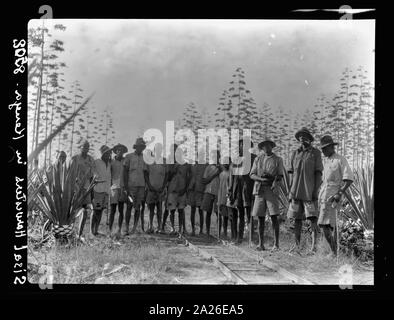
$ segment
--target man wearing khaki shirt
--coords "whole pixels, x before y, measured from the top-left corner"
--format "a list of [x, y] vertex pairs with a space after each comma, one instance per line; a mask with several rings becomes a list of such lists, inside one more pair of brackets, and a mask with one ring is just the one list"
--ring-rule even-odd
[[318, 212], [317, 208], [318, 192], [321, 182], [323, 167], [320, 151], [311, 145], [314, 139], [312, 135], [307, 128], [303, 128], [295, 134], [296, 139], [300, 142], [300, 147], [292, 153], [289, 173], [290, 175], [290, 193], [289, 197], [290, 203], [288, 213], [288, 218], [294, 219], [295, 245], [289, 250], [299, 253], [300, 247], [302, 225], [302, 221], [306, 219], [310, 222], [312, 233], [312, 244], [310, 254], [313, 254], [316, 250], [316, 244], [318, 228], [317, 224]]
[[127, 200], [123, 180], [123, 169], [124, 159], [123, 155], [128, 151], [127, 147], [121, 144], [118, 144], [112, 148], [115, 154], [115, 158], [111, 162], [111, 170], [112, 180], [110, 201], [111, 203], [111, 210], [109, 220], [109, 232], [111, 233], [115, 215], [117, 207], [119, 212], [118, 223], [118, 229], [116, 235], [118, 238], [121, 234], [121, 232], [124, 214], [124, 204]]
[[279, 250], [279, 225], [278, 216], [280, 215], [279, 206], [279, 199], [277, 194], [278, 190], [275, 190], [283, 177], [283, 173], [284, 171], [282, 158], [273, 153], [272, 150], [276, 145], [274, 142], [266, 138], [258, 146], [260, 150], [265, 150], [255, 159], [249, 176], [255, 181], [253, 192], [255, 199], [252, 214], [252, 216], [258, 216], [259, 244], [256, 249], [257, 251], [265, 250], [264, 243], [264, 231], [266, 211], [270, 215], [274, 232], [274, 245], [271, 251]]
[[[79, 145], [80, 150], [80, 154], [73, 156], [71, 160], [70, 167], [74, 166], [78, 167], [79, 173], [80, 174], [79, 178], [83, 180], [85, 177], [85, 185], [82, 187], [86, 190], [88, 189], [91, 182], [93, 178], [93, 173], [94, 159], [88, 154], [90, 147], [90, 143], [86, 140], [82, 140]], [[86, 196], [82, 204], [82, 214], [79, 222], [78, 233], [78, 238], [83, 240], [82, 236], [84, 227], [88, 216], [88, 206], [91, 206], [91, 195]]]
[[98, 230], [101, 221], [102, 213], [103, 209], [108, 209], [109, 200], [111, 185], [111, 155], [112, 149], [105, 145], [100, 148], [101, 158], [95, 160], [93, 170], [98, 182], [94, 187], [93, 206], [93, 212], [91, 220], [91, 233], [95, 236], [99, 235]]
[[353, 180], [353, 173], [345, 157], [342, 156], [335, 152], [335, 147], [338, 143], [334, 142], [331, 136], [327, 135], [321, 139], [321, 148], [324, 155], [323, 162], [324, 166], [323, 177], [323, 182], [319, 194], [319, 203], [320, 211], [318, 224], [322, 229], [326, 239], [330, 246], [333, 254], [335, 256], [337, 252], [336, 244], [332, 233], [336, 226], [337, 205], [345, 191], [351, 184]]
[[[140, 216], [141, 211], [141, 207], [145, 197], [145, 185], [144, 170], [146, 166], [143, 156], [143, 151], [147, 146], [142, 138], [138, 138], [133, 146], [135, 151], [126, 155], [124, 162], [124, 185], [127, 189], [127, 196], [132, 198], [132, 202], [128, 199], [126, 213], [126, 236], [129, 232], [129, 222], [130, 222], [132, 206], [134, 206], [135, 213], [134, 216], [134, 223], [132, 231], [134, 233], [136, 230]], [[142, 227], [143, 225], [143, 219], [142, 222]]]

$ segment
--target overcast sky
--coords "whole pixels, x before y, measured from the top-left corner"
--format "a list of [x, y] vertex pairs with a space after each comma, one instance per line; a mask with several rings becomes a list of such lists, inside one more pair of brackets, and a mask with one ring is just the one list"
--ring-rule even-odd
[[[305, 21], [283, 20], [62, 20], [50, 19], [45, 22], [50, 29], [51, 24], [61, 23], [68, 28], [64, 31], [52, 31], [54, 38], [64, 41], [65, 52], [60, 56], [67, 65], [65, 80], [69, 83], [78, 79], [86, 93], [97, 92], [89, 107], [103, 110], [106, 106], [114, 111], [114, 121], [118, 141], [131, 148], [137, 136], [150, 127], [164, 130], [166, 120], [176, 120], [189, 102], [194, 102], [198, 107], [213, 110], [217, 105], [223, 90], [227, 89], [232, 75], [237, 67], [242, 67], [245, 72], [247, 85], [258, 106], [266, 102], [273, 106], [302, 111], [314, 104], [318, 96], [323, 93], [329, 96], [338, 89], [341, 73], [346, 67], [355, 68], [361, 65], [368, 71], [373, 84], [374, 70], [375, 22], [370, 20], [359, 21], [355, 20]], [[43, 20], [30, 20], [29, 27], [35, 26]]]

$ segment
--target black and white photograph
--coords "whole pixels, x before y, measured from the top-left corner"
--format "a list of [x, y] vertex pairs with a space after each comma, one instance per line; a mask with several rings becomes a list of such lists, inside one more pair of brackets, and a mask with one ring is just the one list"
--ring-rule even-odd
[[375, 19], [341, 19], [337, 20], [273, 19], [55, 19], [30, 19], [27, 26], [27, 175], [27, 278], [29, 283], [41, 286], [66, 284], [147, 285], [285, 285], [334, 285], [339, 286], [374, 285], [375, 45]]

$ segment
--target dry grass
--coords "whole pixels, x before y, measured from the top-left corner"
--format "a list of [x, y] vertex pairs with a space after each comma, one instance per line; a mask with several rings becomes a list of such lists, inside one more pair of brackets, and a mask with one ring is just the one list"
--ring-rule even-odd
[[[42, 249], [29, 255], [29, 262], [51, 266], [53, 271], [54, 279], [54, 283], [96, 283], [101, 281], [100, 278], [114, 270], [113, 275], [120, 276], [123, 280], [119, 283], [153, 283], [172, 282], [167, 272], [174, 263], [174, 257], [167, 252], [172, 248], [153, 243], [144, 243], [136, 239], [124, 243], [120, 245], [109, 239], [105, 238], [92, 242], [90, 246], [73, 246], [69, 248], [62, 246], [54, 246], [48, 249]], [[35, 270], [29, 273], [29, 282], [36, 283], [41, 275]]]
[[[90, 241], [90, 246], [74, 246], [67, 248], [63, 246], [41, 247], [29, 252], [29, 261], [32, 267], [29, 273], [29, 280], [36, 284], [42, 275], [38, 271], [38, 266], [44, 264], [52, 267], [54, 278], [54, 283], [92, 283], [141, 284], [218, 283], [226, 283], [225, 277], [210, 263], [198, 257], [187, 248], [179, 241], [172, 239], [167, 235], [153, 237], [141, 233], [122, 239], [118, 242], [105, 237], [100, 237]], [[327, 256], [330, 251], [324, 239], [319, 238], [317, 254], [310, 256], [304, 255], [312, 242], [308, 232], [304, 232], [302, 238], [303, 256], [291, 256], [286, 253], [295, 240], [286, 223], [281, 225], [280, 244], [282, 251], [266, 258], [278, 263], [285, 268], [297, 272], [318, 283], [338, 283], [338, 271], [342, 265], [349, 265], [353, 267], [357, 283], [373, 283], [373, 266], [369, 265], [366, 272], [365, 264], [350, 256], [340, 255], [338, 261]], [[273, 241], [271, 224], [267, 222], [266, 229], [266, 248], [270, 247]], [[216, 217], [212, 218], [212, 231], [216, 230]], [[188, 231], [191, 231], [190, 225], [189, 210], [187, 210]], [[234, 256], [240, 255], [240, 251], [234, 248]], [[106, 225], [102, 223], [101, 232], [105, 232]], [[242, 246], [248, 247], [247, 240]]]
[[104, 284], [215, 284], [228, 283], [228, 279], [209, 261], [200, 257], [185, 246], [183, 242], [165, 235], [150, 236], [143, 234], [136, 234], [128, 238], [124, 238], [118, 242], [106, 237], [100, 237], [90, 241], [90, 245], [76, 246], [69, 247], [52, 245], [51, 247], [42, 246], [29, 252], [29, 281], [36, 284], [43, 275], [43, 272], [39, 272], [39, 266], [44, 265], [52, 267], [53, 283], [58, 284], [70, 283], [75, 284]]
[[[331, 251], [327, 242], [322, 238], [321, 233], [318, 235], [317, 252], [313, 255], [306, 255], [311, 245], [311, 237], [309, 232], [303, 232], [301, 240], [302, 256], [295, 254], [292, 255], [286, 254], [294, 242], [294, 236], [286, 224], [281, 226], [280, 241], [281, 252], [279, 253], [267, 256], [269, 260], [280, 263], [283, 267], [293, 271], [306, 278], [316, 283], [323, 284], [340, 284], [341, 270], [345, 267], [351, 267], [353, 274], [353, 284], [373, 284], [373, 261], [361, 261], [355, 257], [341, 253], [338, 254], [338, 259], [329, 255]], [[269, 225], [266, 234], [266, 247], [270, 247], [273, 242], [272, 234], [272, 230]]]

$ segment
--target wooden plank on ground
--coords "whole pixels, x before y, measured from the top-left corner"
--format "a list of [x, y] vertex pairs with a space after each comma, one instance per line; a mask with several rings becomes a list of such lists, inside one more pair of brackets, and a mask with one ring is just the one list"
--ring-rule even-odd
[[228, 268], [218, 259], [211, 254], [204, 250], [199, 248], [199, 246], [196, 246], [190, 242], [185, 238], [186, 244], [192, 249], [198, 252], [202, 256], [206, 258], [211, 260], [222, 272], [226, 276], [237, 284], [242, 284], [246, 286], [247, 282]]
[[248, 255], [253, 256], [258, 260], [260, 264], [267, 266], [267, 267], [276, 271], [280, 274], [289, 279], [294, 281], [297, 284], [302, 284], [309, 285], [316, 284], [316, 283], [302, 277], [281, 267], [277, 264], [259, 256], [258, 254], [250, 252], [249, 250], [245, 250], [235, 246], [233, 247], [236, 248], [241, 252]]

